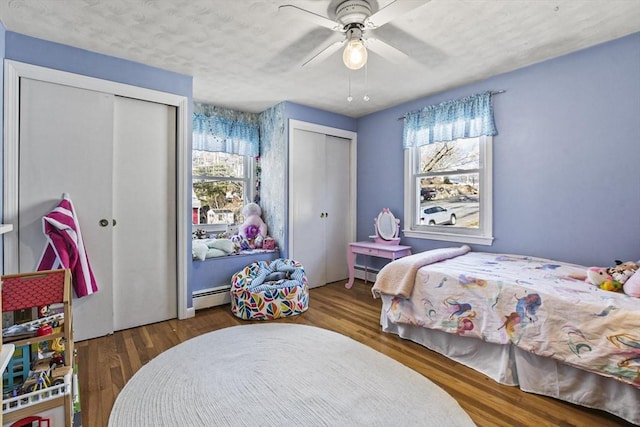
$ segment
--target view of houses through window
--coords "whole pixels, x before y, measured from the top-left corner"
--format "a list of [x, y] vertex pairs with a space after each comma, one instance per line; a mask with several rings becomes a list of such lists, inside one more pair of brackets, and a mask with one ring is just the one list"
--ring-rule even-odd
[[416, 170], [414, 175], [417, 201], [416, 206], [418, 211], [415, 220], [415, 225], [446, 225], [451, 227], [472, 228], [478, 228], [480, 224], [480, 159], [479, 138], [469, 138], [452, 141], [439, 142], [422, 146], [416, 149], [418, 153], [417, 159]]
[[240, 211], [243, 205], [247, 203], [251, 169], [249, 157], [221, 152], [213, 152], [192, 150], [192, 174], [193, 184], [192, 199], [193, 215], [192, 220], [193, 224], [236, 224], [242, 222]]

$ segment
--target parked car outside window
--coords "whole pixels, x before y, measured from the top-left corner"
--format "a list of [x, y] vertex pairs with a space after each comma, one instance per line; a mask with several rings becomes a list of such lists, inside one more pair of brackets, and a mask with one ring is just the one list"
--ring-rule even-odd
[[456, 225], [456, 216], [454, 212], [450, 210], [444, 208], [440, 206], [434, 206], [423, 209], [420, 220], [420, 224], [435, 225]]
[[421, 201], [433, 200], [436, 196], [438, 191], [434, 188], [422, 188], [421, 191]]

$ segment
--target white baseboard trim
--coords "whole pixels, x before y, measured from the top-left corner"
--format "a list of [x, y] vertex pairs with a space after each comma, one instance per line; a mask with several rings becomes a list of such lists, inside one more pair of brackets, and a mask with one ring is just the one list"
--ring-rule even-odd
[[179, 319], [182, 320], [187, 319], [195, 317], [195, 308], [193, 307], [188, 307], [186, 310], [185, 316], [184, 319]]

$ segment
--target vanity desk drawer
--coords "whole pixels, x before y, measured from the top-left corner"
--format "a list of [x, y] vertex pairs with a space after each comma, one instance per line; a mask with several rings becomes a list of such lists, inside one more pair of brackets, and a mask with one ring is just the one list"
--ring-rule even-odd
[[372, 256], [376, 256], [385, 257], [383, 251], [380, 250], [375, 248], [360, 247], [356, 246], [352, 246], [351, 249], [354, 253], [363, 254]]

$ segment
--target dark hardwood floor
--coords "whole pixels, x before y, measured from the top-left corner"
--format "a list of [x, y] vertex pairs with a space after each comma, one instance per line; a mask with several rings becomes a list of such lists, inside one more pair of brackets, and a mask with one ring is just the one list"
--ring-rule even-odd
[[[306, 324], [324, 328], [346, 335], [391, 357], [422, 374], [451, 394], [469, 414], [478, 426], [630, 426], [630, 424], [605, 412], [592, 410], [542, 396], [522, 392], [516, 387], [503, 386], [475, 371], [414, 343], [382, 332], [379, 323], [381, 301], [370, 296], [371, 285], [357, 280], [352, 290], [345, 289], [342, 281], [310, 290], [310, 309], [302, 315], [275, 321]], [[228, 305], [198, 311], [194, 318], [182, 321], [171, 320], [118, 332], [112, 335], [77, 343], [82, 418], [84, 427], [102, 427], [107, 425], [110, 412], [116, 398], [126, 383], [141, 367], [163, 351], [184, 341], [204, 333], [231, 326], [250, 323], [232, 316]]]

